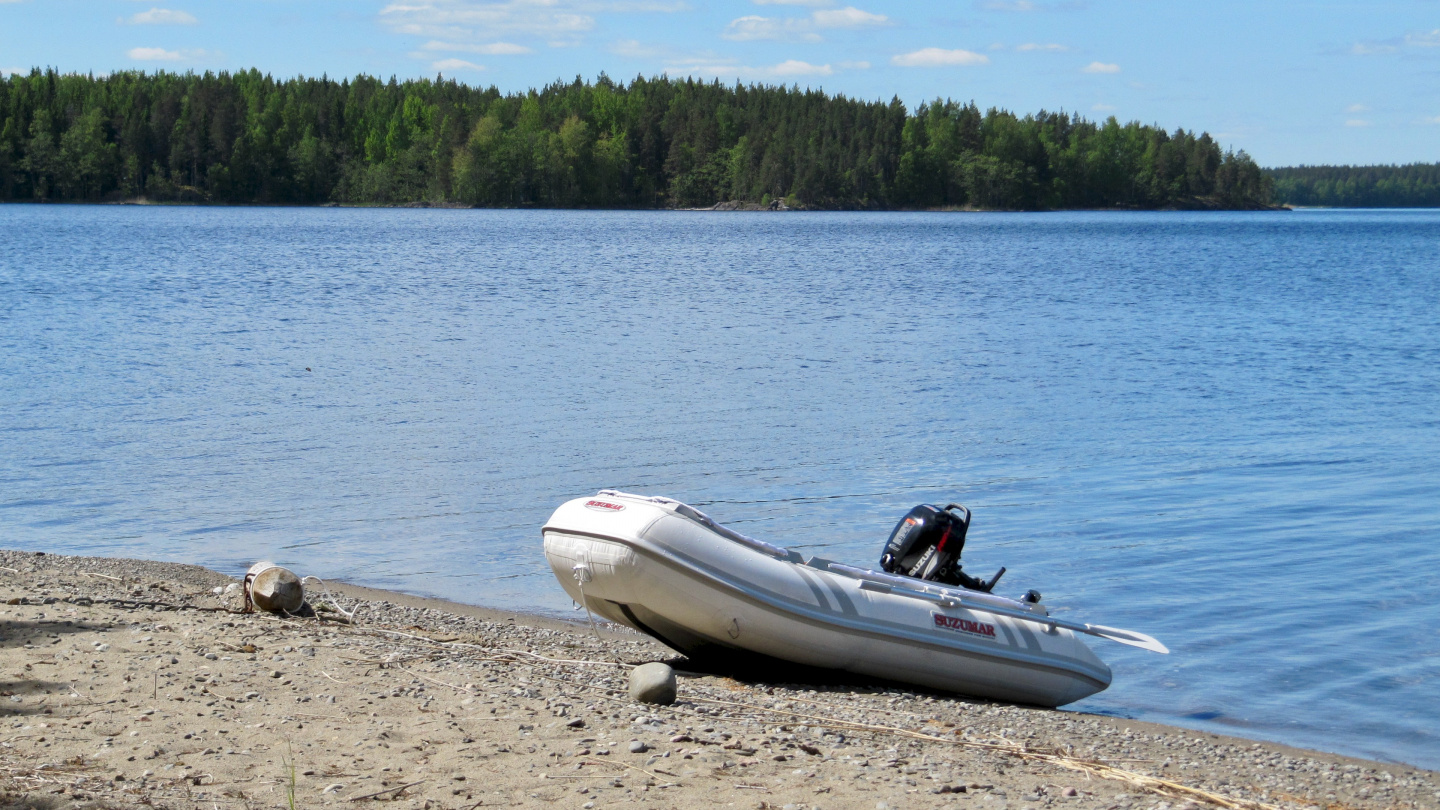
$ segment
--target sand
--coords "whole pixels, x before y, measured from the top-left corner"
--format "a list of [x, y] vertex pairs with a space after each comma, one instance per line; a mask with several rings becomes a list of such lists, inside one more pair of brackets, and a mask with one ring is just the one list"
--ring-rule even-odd
[[[882, 684], [778, 682], [713, 674], [683, 674], [675, 706], [633, 704], [626, 695], [627, 665], [666, 659], [682, 670], [686, 662], [644, 636], [623, 629], [513, 614], [332, 584], [338, 609], [355, 614], [353, 624], [327, 605], [308, 619], [243, 614], [236, 579], [203, 568], [153, 562], [0, 551], [0, 807], [112, 807], [135, 804], [198, 810], [385, 806], [421, 810], [470, 810], [496, 806], [594, 808], [640, 805], [661, 808], [915, 808], [1141, 810], [1211, 807], [1440, 808], [1440, 773], [1134, 721], [972, 700]], [[325, 600], [311, 587], [311, 605]]]

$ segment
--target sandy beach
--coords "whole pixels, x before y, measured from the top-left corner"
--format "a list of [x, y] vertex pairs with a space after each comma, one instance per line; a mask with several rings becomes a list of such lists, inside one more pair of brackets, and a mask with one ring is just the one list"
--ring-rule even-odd
[[[817, 808], [1022, 810], [1056, 806], [1116, 810], [1199, 808], [1440, 808], [1440, 773], [1134, 721], [986, 702], [872, 683], [790, 682], [782, 671], [775, 680], [684, 672], [685, 662], [654, 641], [626, 629], [513, 614], [331, 583], [334, 608], [317, 586], [307, 592], [318, 612], [306, 619], [244, 613], [237, 579], [201, 567], [0, 550], [0, 806], [19, 808], [115, 807], [136, 804], [198, 810], [364, 806], [377, 802], [419, 810], [469, 810], [495, 806], [600, 808], [637, 803], [657, 807]], [[673, 706], [637, 705], [625, 693], [629, 665], [667, 660], [683, 671]]]

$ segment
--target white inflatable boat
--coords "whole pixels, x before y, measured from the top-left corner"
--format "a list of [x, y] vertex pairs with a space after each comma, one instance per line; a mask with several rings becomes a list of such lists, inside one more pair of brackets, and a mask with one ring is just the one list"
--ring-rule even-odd
[[644, 632], [685, 655], [702, 657], [742, 650], [809, 666], [829, 668], [969, 695], [1044, 706], [1061, 706], [1103, 690], [1111, 683], [1111, 671], [1076, 635], [1080, 632], [1163, 653], [1167, 648], [1145, 634], [1051, 618], [1043, 605], [812, 558], [735, 533], [679, 501], [604, 490], [594, 497], [572, 500], [559, 507], [542, 529], [546, 558], [569, 596], [597, 615]]

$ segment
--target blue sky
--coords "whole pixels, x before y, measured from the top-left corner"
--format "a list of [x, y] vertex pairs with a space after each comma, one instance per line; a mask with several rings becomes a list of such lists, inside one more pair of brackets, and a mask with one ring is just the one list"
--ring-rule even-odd
[[254, 67], [278, 75], [446, 76], [512, 91], [603, 71], [617, 79], [662, 73], [809, 86], [867, 99], [899, 97], [910, 105], [941, 96], [1024, 112], [1050, 108], [1211, 132], [1231, 147], [1247, 149], [1263, 165], [1440, 161], [1440, 0], [1397, 2], [1161, 2], [1138, 0], [959, 0], [955, 2], [890, 2], [883, 0], [47, 0], [0, 0], [0, 72], [37, 66], [102, 73], [123, 69], [214, 70]]

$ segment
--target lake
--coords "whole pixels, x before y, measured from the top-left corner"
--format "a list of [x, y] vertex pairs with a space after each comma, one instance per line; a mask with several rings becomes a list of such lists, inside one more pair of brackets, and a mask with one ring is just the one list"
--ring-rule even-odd
[[539, 526], [559, 502], [608, 487], [685, 499], [743, 533], [834, 559], [873, 566], [893, 524], [915, 503], [962, 501], [974, 511], [966, 569], [982, 576], [1007, 565], [999, 593], [1040, 589], [1057, 615], [1152, 633], [1174, 651], [1165, 657], [1095, 639], [1091, 645], [1116, 671], [1112, 688], [1071, 707], [1440, 768], [1440, 211], [1329, 211], [1274, 213], [720, 213], [40, 206], [0, 205], [0, 545], [63, 553], [132, 556], [200, 563], [235, 575], [265, 557], [303, 573], [498, 607], [574, 616], [542, 558]]

